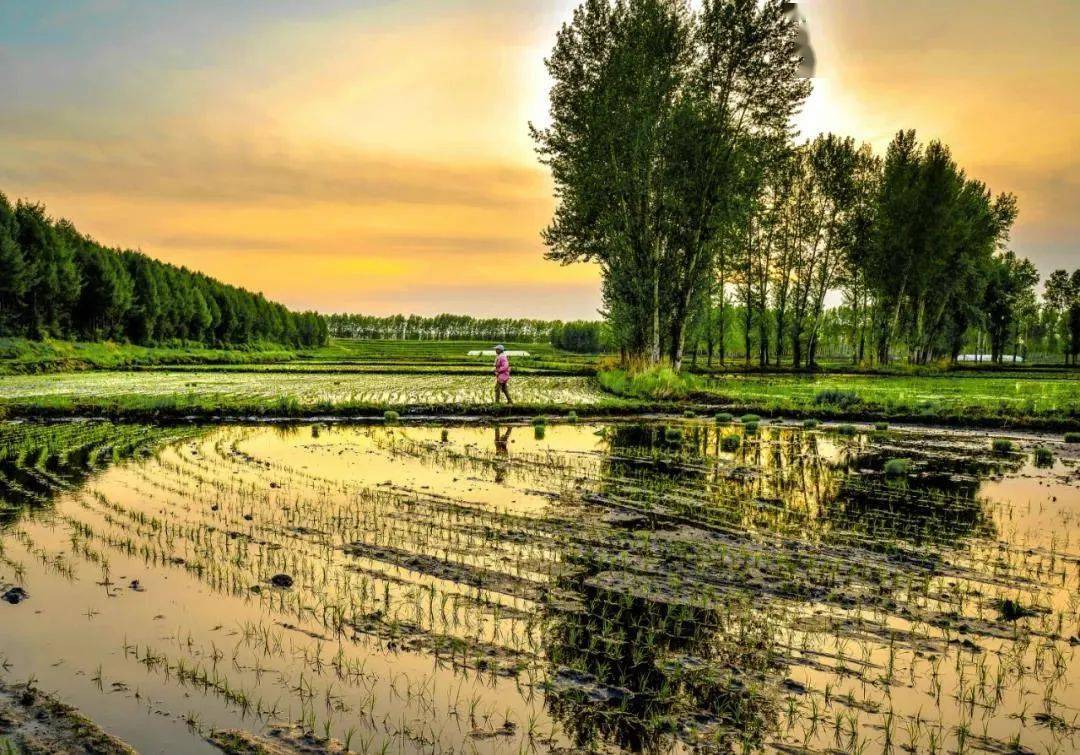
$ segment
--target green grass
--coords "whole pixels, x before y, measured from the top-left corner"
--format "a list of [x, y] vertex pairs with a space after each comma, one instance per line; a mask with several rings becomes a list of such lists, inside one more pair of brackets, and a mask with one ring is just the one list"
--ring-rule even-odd
[[1080, 371], [1031, 369], [996, 372], [961, 370], [914, 374], [834, 374], [822, 375], [733, 373], [720, 376], [665, 376], [661, 380], [655, 371], [648, 377], [632, 377], [619, 370], [599, 373], [602, 386], [615, 394], [660, 400], [679, 399], [738, 412], [755, 412], [839, 420], [856, 419], [998, 426], [1008, 424], [1044, 427], [1080, 427]]
[[97, 369], [122, 369], [159, 365], [193, 365], [210, 364], [233, 365], [282, 363], [297, 359], [302, 352], [275, 345], [256, 345], [246, 348], [214, 349], [198, 345], [182, 345], [148, 347], [108, 342], [86, 343], [52, 340], [34, 341], [18, 338], [0, 338], [0, 374], [34, 373]]

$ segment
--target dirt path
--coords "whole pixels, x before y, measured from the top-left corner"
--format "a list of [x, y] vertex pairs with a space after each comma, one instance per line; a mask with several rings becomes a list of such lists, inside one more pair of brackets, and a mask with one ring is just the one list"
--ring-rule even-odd
[[27, 684], [8, 685], [0, 681], [0, 747], [13, 746], [15, 752], [36, 753], [91, 753], [95, 755], [131, 755], [136, 752], [123, 741], [108, 734], [73, 708]]

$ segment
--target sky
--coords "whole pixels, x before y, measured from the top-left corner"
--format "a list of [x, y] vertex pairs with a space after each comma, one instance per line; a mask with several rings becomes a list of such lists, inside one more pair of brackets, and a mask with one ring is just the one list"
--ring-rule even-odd
[[[0, 192], [40, 202], [104, 244], [132, 248], [258, 291], [295, 308], [380, 314], [458, 312], [482, 316], [595, 317], [600, 301], [598, 272], [590, 265], [563, 266], [544, 260], [540, 234], [553, 210], [550, 179], [535, 157], [526, 124], [545, 121], [548, 82], [543, 64], [558, 28], [577, 3], [570, 0], [185, 0], [0, 0]], [[810, 0], [800, 3], [816, 58], [815, 89], [797, 123], [803, 138], [830, 131], [869, 142], [881, 151], [901, 127], [947, 142], [968, 174], [1019, 197], [1020, 213], [1011, 246], [1043, 271], [1080, 267], [1080, 50], [1080, 0]]]

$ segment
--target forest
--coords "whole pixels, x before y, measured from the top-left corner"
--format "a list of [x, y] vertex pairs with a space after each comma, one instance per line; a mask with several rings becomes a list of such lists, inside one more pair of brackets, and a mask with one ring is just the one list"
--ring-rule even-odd
[[589, 261], [601, 266], [605, 316], [618, 349], [630, 363], [681, 367], [687, 352], [705, 351], [708, 362], [731, 360], [731, 331], [740, 333], [741, 362], [813, 368], [821, 356], [824, 325], [831, 319], [844, 321], [843, 341], [853, 362], [869, 364], [951, 362], [964, 353], [986, 354], [996, 363], [1039, 346], [1075, 363], [1080, 346], [1080, 272], [1055, 271], [1040, 302], [1036, 267], [1007, 248], [1019, 207], [1012, 193], [996, 194], [957, 164], [948, 146], [938, 141], [921, 142], [913, 130], [898, 132], [883, 156], [847, 137], [827, 133], [800, 144], [790, 125], [812, 87], [802, 74], [798, 22], [784, 1], [707, 3], [695, 14], [687, 4], [644, 0], [637, 2], [585, 2], [560, 32], [546, 64], [552, 80], [549, 127], [531, 129], [541, 159], [551, 170], [558, 205], [544, 236], [550, 259], [566, 264]]
[[42, 205], [19, 200], [14, 206], [0, 193], [0, 336], [21, 336], [33, 339], [52, 338], [89, 341], [115, 340], [144, 345], [196, 342], [209, 345], [236, 346], [263, 342], [302, 347], [326, 344], [328, 333], [323, 317], [313, 312], [296, 313], [258, 294], [155, 259], [136, 251], [107, 248], [77, 230], [70, 221], [50, 219]]

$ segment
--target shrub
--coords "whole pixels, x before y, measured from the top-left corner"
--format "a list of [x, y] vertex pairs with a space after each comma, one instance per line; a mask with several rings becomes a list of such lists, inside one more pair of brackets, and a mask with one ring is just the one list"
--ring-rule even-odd
[[537, 440], [544, 440], [546, 433], [546, 425], [542, 424], [534, 425], [534, 438]]
[[887, 461], [884, 466], [884, 472], [886, 476], [893, 477], [906, 476], [911, 468], [908, 459], [896, 458]]
[[696, 414], [694, 410], [688, 409], [684, 411], [683, 416], [686, 418], [692, 418], [696, 417]]
[[388, 410], [383, 413], [384, 421], [389, 423], [393, 422], [397, 422], [400, 418], [399, 412], [392, 410]]
[[814, 418], [808, 418], [803, 421], [802, 426], [807, 429], [813, 429], [817, 427], [820, 423], [820, 421]]
[[534, 427], [539, 427], [547, 425], [547, 419], [544, 415], [540, 415], [532, 418], [531, 422]]
[[759, 425], [757, 421], [751, 421], [749, 422], [744, 422], [743, 424], [746, 434], [753, 434], [757, 433]]
[[745, 424], [750, 423], [757, 423], [760, 421], [760, 417], [755, 414], [745, 414], [740, 418], [740, 422]]
[[729, 423], [733, 420], [733, 415], [729, 413], [725, 412], [721, 412], [716, 414], [714, 418], [717, 424], [724, 424]]
[[1048, 467], [1053, 465], [1054, 461], [1054, 456], [1052, 452], [1049, 448], [1040, 446], [1034, 450], [1034, 459], [1036, 466], [1043, 467]]
[[1014, 449], [1014, 445], [1011, 440], [1003, 438], [995, 438], [992, 442], [992, 449], [995, 453], [999, 453], [1003, 454], [1012, 452]]
[[814, 398], [814, 403], [818, 405], [827, 405], [845, 408], [861, 403], [861, 399], [858, 394], [854, 391], [830, 388], [818, 392]]
[[665, 429], [664, 436], [665, 440], [670, 443], [674, 443], [681, 442], [683, 435], [681, 429], [674, 427], [666, 427]]
[[1064, 437], [1064, 442], [1070, 444], [1076, 444], [1080, 443], [1080, 432], [1067, 432]]
[[566, 420], [570, 423], [577, 423], [579, 418], [577, 414], [574, 410], [570, 410], [566, 416]]
[[842, 424], [837, 427], [836, 430], [839, 435], [849, 437], [855, 436], [858, 432], [856, 426], [849, 424]]
[[741, 443], [741, 439], [738, 435], [732, 434], [724, 435], [721, 439], [721, 449], [726, 452], [733, 452], [739, 449]]
[[886, 422], [877, 422], [874, 426], [876, 431], [883, 432], [889, 430], [889, 424]]

